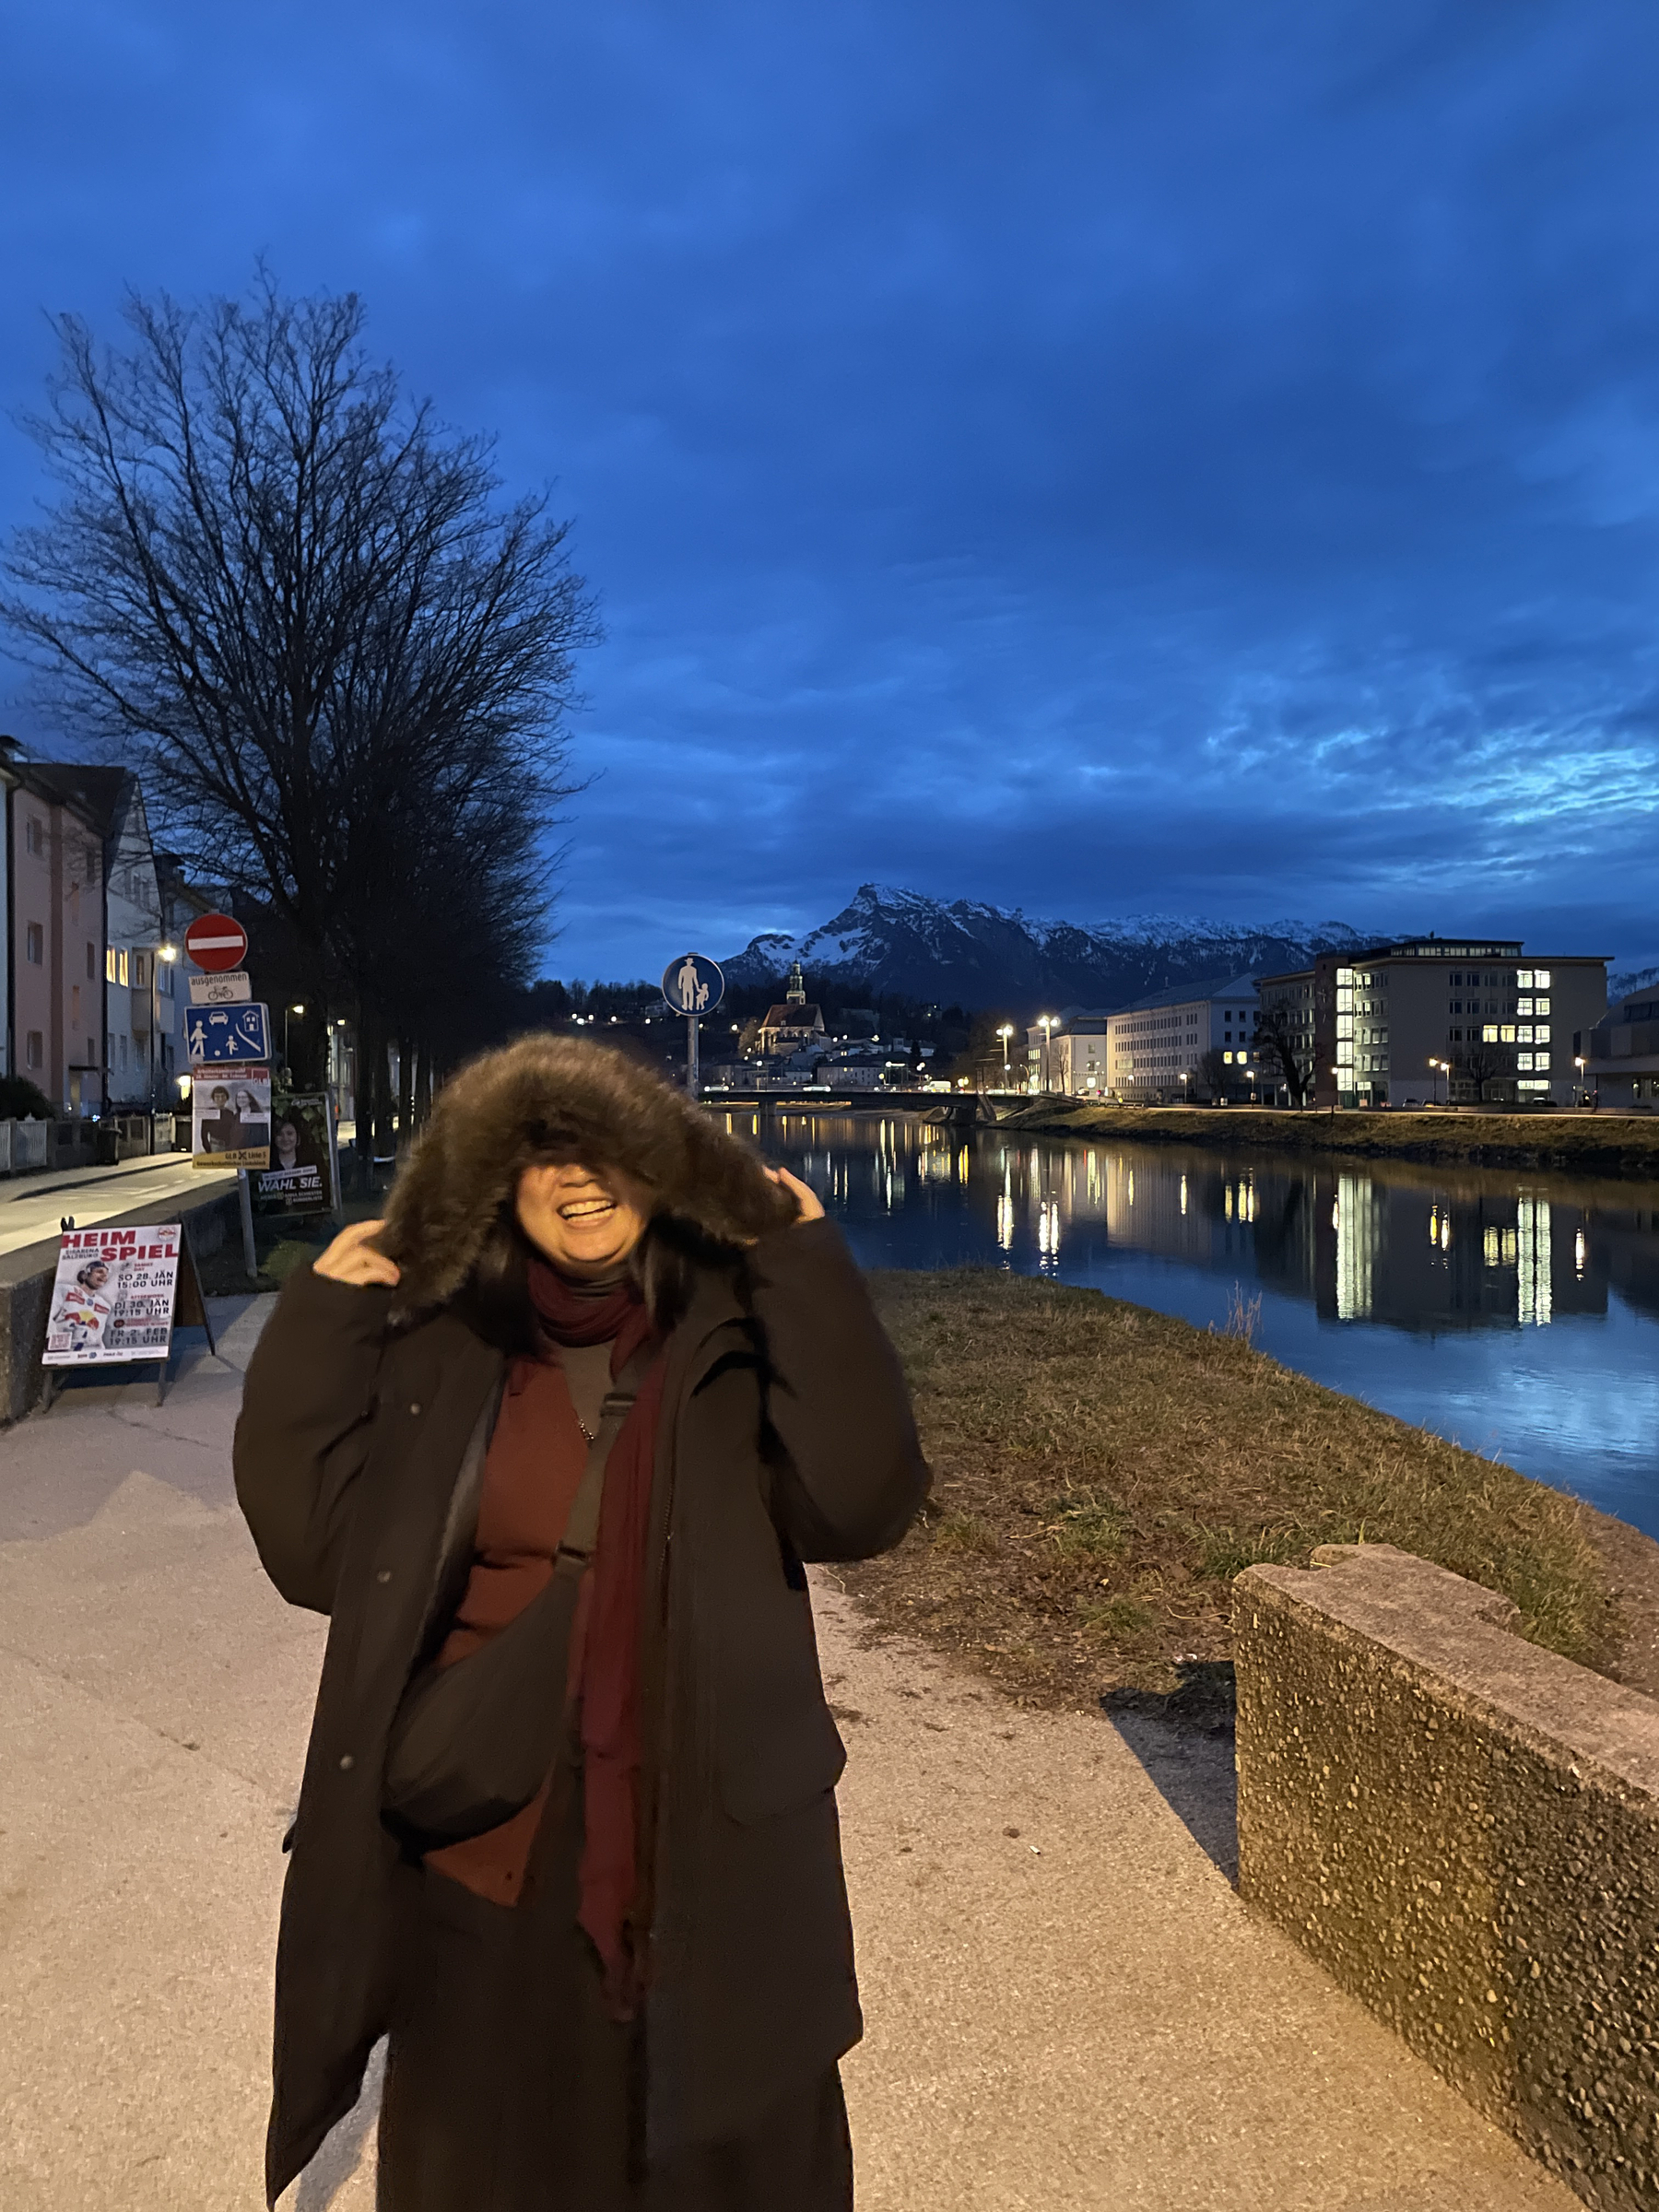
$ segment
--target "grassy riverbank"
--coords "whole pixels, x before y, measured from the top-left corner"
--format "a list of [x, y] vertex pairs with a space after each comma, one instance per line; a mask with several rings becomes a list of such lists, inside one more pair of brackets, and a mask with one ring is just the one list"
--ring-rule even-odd
[[1112, 1686], [1170, 1688], [1177, 1658], [1227, 1659], [1230, 1577], [1254, 1560], [1305, 1565], [1315, 1545], [1366, 1539], [1394, 1543], [1512, 1597], [1532, 1640], [1594, 1666], [1614, 1659], [1624, 1628], [1583, 1508], [1562, 1494], [1300, 1377], [1255, 1350], [1243, 1335], [1214, 1334], [1097, 1293], [986, 1269], [875, 1274], [871, 1286], [909, 1373], [936, 1488], [928, 1513], [894, 1553], [837, 1572], [883, 1625], [952, 1649], [1022, 1700], [1089, 1707]]
[[1465, 1112], [1285, 1112], [1246, 1108], [1135, 1108], [1054, 1098], [1017, 1108], [999, 1122], [999, 1128], [1021, 1134], [1124, 1139], [1264, 1150], [1543, 1169], [1659, 1181], [1659, 1117], [1594, 1115], [1581, 1112], [1509, 1113]]

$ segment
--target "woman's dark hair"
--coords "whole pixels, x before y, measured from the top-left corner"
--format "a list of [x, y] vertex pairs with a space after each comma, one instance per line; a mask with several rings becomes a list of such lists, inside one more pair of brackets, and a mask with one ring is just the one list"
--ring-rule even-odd
[[[509, 1355], [535, 1355], [542, 1342], [529, 1288], [529, 1267], [536, 1253], [519, 1224], [512, 1199], [502, 1204], [457, 1303], [483, 1338]], [[665, 1337], [682, 1317], [690, 1301], [699, 1269], [727, 1267], [735, 1272], [741, 1265], [741, 1253], [672, 1215], [657, 1215], [648, 1224], [628, 1264], [658, 1337]]]

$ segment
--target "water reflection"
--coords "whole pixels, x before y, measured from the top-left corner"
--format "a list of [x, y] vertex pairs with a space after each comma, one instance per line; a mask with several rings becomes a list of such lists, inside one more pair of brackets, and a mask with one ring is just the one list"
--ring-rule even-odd
[[1659, 1188], [1487, 1171], [1230, 1156], [1188, 1148], [1049, 1143], [930, 1127], [905, 1116], [789, 1114], [726, 1117], [818, 1188], [867, 1264], [921, 1266], [987, 1261], [1097, 1286], [1200, 1322], [1223, 1323], [1234, 1285], [1262, 1291], [1265, 1348], [1310, 1373], [1574, 1488], [1659, 1534]]

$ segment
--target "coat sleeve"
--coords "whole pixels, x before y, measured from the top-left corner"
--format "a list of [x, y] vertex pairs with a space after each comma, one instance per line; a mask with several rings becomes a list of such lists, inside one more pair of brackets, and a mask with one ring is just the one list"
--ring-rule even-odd
[[233, 1464], [238, 1500], [267, 1573], [288, 1602], [326, 1614], [330, 1611], [355, 1488], [368, 1457], [375, 1397], [392, 1296], [384, 1287], [347, 1285], [316, 1275], [308, 1265], [290, 1277], [250, 1359], [234, 1441]]
[[764, 1350], [766, 1439], [772, 1471], [771, 1511], [776, 1524], [802, 1560], [854, 1559], [888, 1550], [900, 1539], [926, 1497], [929, 1481], [900, 1362], [839, 1229], [825, 1218], [770, 1233], [750, 1249], [748, 1273], [753, 1312]]

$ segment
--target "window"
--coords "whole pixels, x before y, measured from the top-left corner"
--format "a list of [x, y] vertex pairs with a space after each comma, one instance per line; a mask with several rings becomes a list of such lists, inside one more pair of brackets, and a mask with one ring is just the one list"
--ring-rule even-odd
[[1550, 1025], [1547, 1023], [1535, 1024], [1534, 1032], [1535, 1042], [1548, 1042], [1550, 1039]]
[[1548, 969], [1538, 969], [1534, 971], [1534, 983], [1537, 990], [1548, 990], [1552, 977]]
[[1541, 1015], [1547, 1015], [1550, 1011], [1550, 1002], [1547, 996], [1538, 997], [1535, 1000], [1535, 1013]]
[[41, 924], [30, 922], [26, 926], [26, 959], [30, 964], [40, 966], [43, 964], [43, 929]]
[[1516, 981], [1517, 987], [1523, 991], [1531, 991], [1534, 985], [1534, 971], [1529, 968], [1517, 971]]
[[171, 963], [161, 962], [158, 968], [157, 985], [159, 994], [171, 998], [174, 995], [173, 977], [174, 970]]
[[1547, 1052], [1542, 1052], [1535, 1054], [1534, 1064], [1536, 1070], [1547, 1070], [1550, 1065], [1550, 1054]]
[[118, 1038], [118, 1044], [119, 1065], [124, 1071], [126, 1065], [128, 1040], [125, 1033], [121, 1033]]
[[132, 984], [135, 989], [147, 989], [150, 980], [149, 972], [150, 956], [141, 951], [134, 951], [132, 955]]
[[105, 981], [113, 983], [116, 980], [116, 954], [114, 947], [108, 947], [105, 952]]
[[1498, 1029], [1496, 1024], [1487, 1024], [1482, 1027], [1481, 1041], [1487, 1043], [1496, 1043], [1498, 1040]]
[[129, 956], [126, 948], [123, 947], [117, 951], [117, 971], [116, 980], [121, 986], [126, 986], [129, 982]]
[[1533, 1042], [1534, 1034], [1532, 1024], [1521, 1024], [1517, 1031], [1517, 1040], [1520, 1043], [1529, 1045]]
[[31, 1069], [40, 1069], [42, 1065], [42, 1033], [39, 1030], [27, 1032], [25, 1053], [26, 1065]]
[[1517, 1067], [1520, 1071], [1530, 1073], [1533, 1067], [1534, 1056], [1532, 1053], [1527, 1051], [1523, 1051], [1517, 1053]]
[[1500, 1027], [1500, 1041], [1506, 1043], [1513, 1043], [1516, 1040], [1516, 1030], [1514, 1023], [1501, 1023]]

